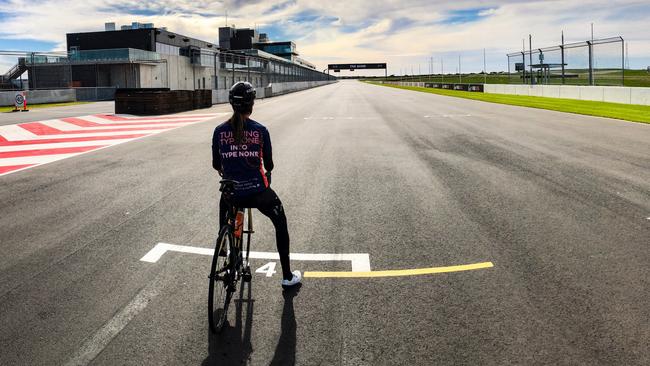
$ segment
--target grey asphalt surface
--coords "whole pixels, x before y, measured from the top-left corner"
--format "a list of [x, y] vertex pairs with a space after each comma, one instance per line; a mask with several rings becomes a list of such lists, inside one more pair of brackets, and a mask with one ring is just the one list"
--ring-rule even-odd
[[[92, 348], [97, 352], [80, 364], [109, 365], [650, 365], [649, 257], [650, 233], [650, 125], [478, 102], [346, 81], [331, 85], [257, 102], [253, 117], [268, 126], [273, 141], [275, 166], [272, 185], [285, 204], [294, 253], [369, 253], [373, 270], [437, 267], [492, 261], [491, 269], [408, 277], [332, 279], [306, 278], [300, 291], [282, 294], [279, 273], [270, 278], [258, 273], [235, 299], [224, 334], [210, 335], [206, 318], [207, 278], [211, 257], [167, 252], [156, 264], [138, 260], [159, 242], [211, 248], [216, 232], [218, 178], [210, 163], [210, 138], [217, 119], [0, 177], [0, 365], [62, 365]], [[273, 227], [260, 213], [255, 214], [254, 250], [275, 252]], [[291, 262], [295, 270], [350, 270], [347, 262]], [[127, 324], [114, 338], [95, 343], [115, 321]], [[255, 259], [253, 269], [272, 261]], [[229, 111], [222, 104], [211, 111]]]

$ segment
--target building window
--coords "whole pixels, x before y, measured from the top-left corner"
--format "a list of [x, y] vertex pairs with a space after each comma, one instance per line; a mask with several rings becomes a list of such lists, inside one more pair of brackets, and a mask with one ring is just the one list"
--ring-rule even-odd
[[205, 77], [202, 78], [203, 84], [203, 89], [207, 88], [206, 87], [206, 82]]

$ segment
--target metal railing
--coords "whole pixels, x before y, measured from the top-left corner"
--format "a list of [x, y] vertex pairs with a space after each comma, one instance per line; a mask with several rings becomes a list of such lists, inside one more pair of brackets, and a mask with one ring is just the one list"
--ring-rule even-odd
[[508, 54], [508, 76], [509, 83], [518, 84], [553, 84], [576, 85], [624, 85], [624, 69], [625, 63], [624, 40], [621, 36], [611, 38], [586, 41], [524, 51]]
[[38, 54], [32, 54], [28, 57], [24, 57], [28, 65], [37, 65], [63, 63], [101, 63], [124, 62], [135, 62], [158, 61], [162, 60], [159, 53], [144, 50], [129, 48], [118, 48], [116, 49], [101, 49], [97, 50], [71, 51], [67, 54], [52, 55]]

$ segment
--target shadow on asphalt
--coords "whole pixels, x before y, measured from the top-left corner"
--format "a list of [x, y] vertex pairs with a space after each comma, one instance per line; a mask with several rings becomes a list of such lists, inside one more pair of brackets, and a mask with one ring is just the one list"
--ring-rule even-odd
[[[252, 291], [251, 282], [241, 286], [239, 299], [234, 301], [236, 308], [235, 324], [231, 327], [229, 321], [224, 327], [220, 334], [214, 334], [208, 329], [208, 341], [209, 353], [207, 358], [202, 362], [202, 366], [219, 365], [244, 365], [249, 363], [251, 354], [253, 350], [251, 342], [251, 334], [253, 317], [254, 299], [252, 299]], [[298, 284], [292, 288], [283, 291], [284, 303], [281, 321], [281, 333], [272, 359], [269, 365], [274, 366], [280, 366], [295, 365], [296, 341], [296, 331], [297, 325], [294, 311], [293, 300], [298, 294], [302, 285]]]
[[295, 365], [296, 341], [296, 329], [297, 325], [294, 311], [293, 300], [298, 294], [302, 285], [303, 284], [298, 284], [292, 288], [283, 291], [284, 303], [283, 311], [281, 321], [281, 333], [272, 361], [270, 362], [270, 366], [276, 366]]
[[254, 299], [252, 299], [252, 289], [250, 281], [247, 283], [243, 282], [240, 288], [239, 298], [234, 300], [235, 308], [235, 322], [234, 326], [230, 326], [230, 320], [228, 320], [220, 334], [213, 334], [208, 328], [208, 357], [202, 362], [202, 366], [215, 365], [232, 365], [247, 364], [253, 350], [251, 343], [251, 334], [253, 317]]

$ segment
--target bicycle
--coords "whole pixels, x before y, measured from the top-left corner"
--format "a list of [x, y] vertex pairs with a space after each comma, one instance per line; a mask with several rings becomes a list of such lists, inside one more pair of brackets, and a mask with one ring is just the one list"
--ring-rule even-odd
[[[226, 321], [229, 303], [240, 279], [244, 282], [250, 282], [252, 278], [249, 262], [251, 236], [253, 233], [252, 212], [250, 208], [239, 207], [233, 203], [234, 187], [238, 182], [231, 180], [222, 180], [220, 188], [223, 198], [229, 206], [226, 215], [226, 225], [220, 229], [216, 244], [209, 277], [208, 308], [208, 317], [210, 328], [213, 333], [220, 333]], [[246, 235], [246, 253], [244, 258], [242, 250], [244, 239]], [[244, 221], [247, 221], [247, 229], [244, 231]]]

